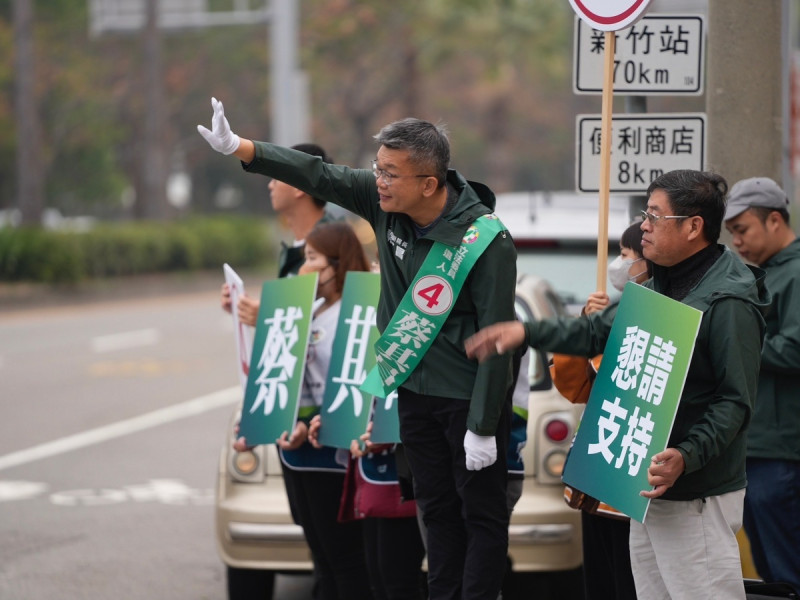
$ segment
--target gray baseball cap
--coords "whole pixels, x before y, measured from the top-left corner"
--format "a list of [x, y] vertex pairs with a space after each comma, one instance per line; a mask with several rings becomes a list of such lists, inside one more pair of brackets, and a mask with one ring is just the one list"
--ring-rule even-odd
[[726, 221], [735, 218], [751, 207], [760, 207], [778, 210], [783, 209], [789, 210], [789, 200], [786, 193], [772, 179], [764, 177], [756, 177], [738, 181], [729, 191], [724, 220]]

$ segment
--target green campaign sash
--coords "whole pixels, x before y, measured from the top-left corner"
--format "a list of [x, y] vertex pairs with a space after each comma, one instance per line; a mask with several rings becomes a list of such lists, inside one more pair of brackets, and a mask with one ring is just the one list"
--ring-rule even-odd
[[666, 448], [686, 379], [703, 312], [633, 283], [625, 286], [605, 348], [601, 364], [565, 466], [562, 478], [564, 482], [610, 505], [639, 522], [644, 522], [650, 499], [638, 495], [640, 491], [652, 489], [648, 482], [647, 473], [651, 457]]
[[449, 315], [470, 271], [480, 256], [499, 232], [506, 228], [494, 214], [480, 216], [467, 230], [460, 245], [456, 248], [439, 242], [434, 243], [410, 287], [406, 292], [383, 334], [375, 344], [376, 364], [367, 377], [360, 389], [385, 399], [390, 392], [398, 388], [419, 364]]

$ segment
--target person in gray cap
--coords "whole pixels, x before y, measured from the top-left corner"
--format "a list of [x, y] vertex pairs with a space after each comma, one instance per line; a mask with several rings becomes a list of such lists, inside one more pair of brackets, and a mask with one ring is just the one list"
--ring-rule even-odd
[[725, 214], [725, 226], [733, 237], [733, 244], [743, 259], [766, 270], [766, 284], [773, 297], [772, 309], [766, 315], [767, 328], [762, 353], [757, 398], [748, 435], [746, 470], [748, 482], [744, 508], [744, 526], [750, 542], [755, 567], [764, 581], [783, 581], [791, 584], [800, 594], [800, 456], [800, 306], [800, 243], [789, 224], [789, 201], [785, 192], [770, 178], [756, 177], [740, 181], [731, 188]]

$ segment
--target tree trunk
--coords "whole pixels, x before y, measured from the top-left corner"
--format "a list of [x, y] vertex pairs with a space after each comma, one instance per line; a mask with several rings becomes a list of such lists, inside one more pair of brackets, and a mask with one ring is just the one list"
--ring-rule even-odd
[[41, 150], [40, 124], [35, 93], [35, 86], [33, 30], [33, 0], [14, 0], [14, 33], [16, 54], [15, 69], [15, 105], [17, 136], [16, 172], [17, 186], [17, 205], [21, 213], [22, 224], [32, 225], [41, 223], [44, 206], [44, 179], [41, 166], [43, 161]]

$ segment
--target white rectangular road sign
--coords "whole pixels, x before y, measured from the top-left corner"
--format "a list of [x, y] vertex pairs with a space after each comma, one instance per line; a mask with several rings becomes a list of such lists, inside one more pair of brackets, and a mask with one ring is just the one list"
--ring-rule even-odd
[[[701, 113], [674, 113], [652, 114], [613, 114], [612, 125], [610, 180], [610, 193], [643, 194], [654, 179], [665, 172], [677, 169], [703, 170], [705, 166], [706, 146], [705, 115]], [[599, 192], [601, 115], [577, 115], [577, 134], [576, 189], [581, 192]]]
[[[627, 29], [617, 32], [613, 79], [614, 93], [618, 95], [699, 95], [703, 93], [705, 29], [703, 16], [645, 15], [642, 19]], [[603, 65], [604, 32], [591, 29], [584, 21], [575, 18], [573, 70], [573, 89], [576, 94], [602, 94], [604, 63]]]

